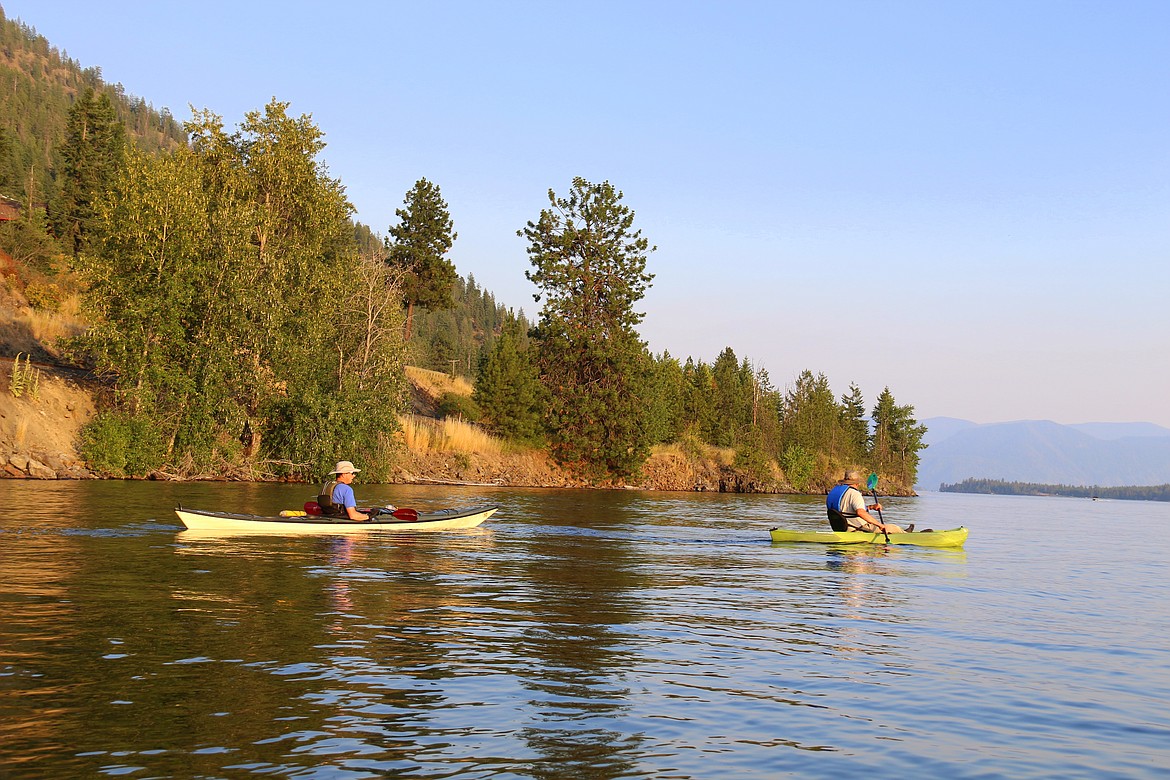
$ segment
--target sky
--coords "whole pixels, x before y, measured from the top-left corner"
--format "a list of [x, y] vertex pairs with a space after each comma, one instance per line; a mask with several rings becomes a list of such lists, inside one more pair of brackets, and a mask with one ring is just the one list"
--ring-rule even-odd
[[728, 346], [784, 389], [804, 370], [825, 374], [838, 397], [856, 382], [871, 407], [885, 386], [920, 419], [945, 415], [983, 423], [1039, 418], [1064, 423], [1144, 421], [1170, 427], [1170, 8], [1165, 0], [777, 1], [405, 2], [0, 0], [6, 16], [22, 20], [77, 62], [182, 121], [195, 109], [211, 109], [231, 129], [276, 97], [325, 132], [324, 162], [345, 187], [359, 220], [385, 236], [413, 183], [424, 177], [441, 187], [458, 234], [450, 259], [505, 305], [538, 317], [524, 241], [516, 233], [577, 176], [617, 186], [655, 250], [640, 332], [653, 352], [711, 362]]

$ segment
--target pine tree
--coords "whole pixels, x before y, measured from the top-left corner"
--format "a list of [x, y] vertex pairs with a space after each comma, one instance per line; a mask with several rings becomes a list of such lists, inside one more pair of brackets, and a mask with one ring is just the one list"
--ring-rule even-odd
[[521, 441], [536, 442], [542, 438], [542, 397], [543, 393], [536, 367], [527, 350], [523, 348], [519, 322], [514, 321], [505, 327], [481, 362], [475, 387], [473, 398], [485, 417], [490, 428], [500, 435]]
[[662, 443], [676, 440], [682, 433], [684, 421], [684, 401], [686, 382], [682, 365], [665, 350], [653, 363], [651, 387], [645, 412], [647, 431], [652, 443]]
[[79, 255], [95, 226], [96, 205], [113, 187], [126, 150], [125, 130], [118, 120], [108, 94], [96, 96], [92, 88], [87, 88], [70, 110], [66, 141], [62, 150], [64, 162], [58, 212], [54, 219], [58, 234], [66, 241], [73, 255]]
[[529, 240], [528, 255], [533, 267], [526, 275], [539, 289], [534, 299], [545, 301], [537, 331], [540, 374], [549, 396], [547, 419], [553, 454], [561, 462], [590, 477], [622, 479], [638, 473], [648, 454], [650, 437], [642, 412], [649, 387], [651, 359], [635, 328], [644, 316], [634, 309], [654, 277], [645, 271], [648, 252], [654, 251], [639, 230], [633, 229], [634, 212], [622, 203], [623, 195], [609, 183], [593, 184], [578, 176], [564, 199], [549, 190], [549, 207], [517, 234]]
[[423, 178], [406, 195], [405, 208], [396, 210], [400, 223], [388, 228], [393, 240], [387, 239], [388, 263], [401, 270], [403, 294], [407, 306], [406, 339], [410, 339], [415, 306], [431, 309], [446, 309], [453, 305], [452, 293], [457, 277], [455, 267], [445, 256], [457, 238], [446, 202], [442, 199], [439, 187]]
[[919, 461], [919, 452], [927, 446], [923, 441], [927, 428], [913, 418], [914, 406], [898, 406], [887, 386], [879, 396], [873, 410], [873, 422], [872, 449], [875, 467], [880, 471], [894, 474], [902, 485], [911, 486], [916, 480]]
[[853, 464], [859, 464], [868, 459], [869, 433], [869, 424], [866, 418], [865, 402], [860, 389], [855, 383], [850, 383], [849, 394], [841, 396], [841, 422], [845, 439], [843, 450], [845, 459]]

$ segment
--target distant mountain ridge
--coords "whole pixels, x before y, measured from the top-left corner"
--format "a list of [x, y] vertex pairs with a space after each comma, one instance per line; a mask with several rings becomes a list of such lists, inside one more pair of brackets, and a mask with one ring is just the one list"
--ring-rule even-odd
[[1170, 483], [1170, 429], [1150, 423], [1091, 423], [1064, 425], [1049, 421], [1030, 420], [988, 424], [981, 424], [954, 418], [938, 417], [920, 421], [929, 428], [924, 440], [929, 446], [922, 451], [916, 488], [936, 491], [942, 483], [952, 484], [972, 477], [1047, 484], [1117, 486], [1154, 485]]

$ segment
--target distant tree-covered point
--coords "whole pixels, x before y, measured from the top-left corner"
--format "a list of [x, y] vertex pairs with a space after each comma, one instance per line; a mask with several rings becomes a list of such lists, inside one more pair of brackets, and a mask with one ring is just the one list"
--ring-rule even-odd
[[1053, 496], [1121, 499], [1127, 500], [1170, 501], [1170, 484], [1151, 486], [1130, 486], [1112, 487], [1053, 485], [1000, 480], [970, 478], [957, 483], [940, 485], [940, 492], [972, 493], [981, 494]]

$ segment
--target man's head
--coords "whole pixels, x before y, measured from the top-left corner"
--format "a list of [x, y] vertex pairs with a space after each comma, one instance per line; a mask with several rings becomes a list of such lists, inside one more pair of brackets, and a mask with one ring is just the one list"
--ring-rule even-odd
[[[339, 461], [331, 473], [337, 476], [338, 480], [346, 483], [351, 482], [355, 474], [361, 471], [355, 468], [351, 461]], [[342, 478], [348, 476], [348, 480]]]
[[860, 485], [862, 477], [860, 471], [855, 469], [850, 469], [845, 471], [842, 481], [844, 483], [852, 485]]

